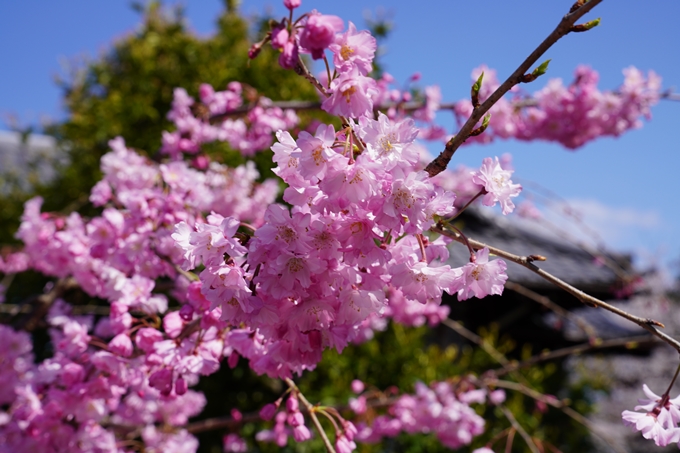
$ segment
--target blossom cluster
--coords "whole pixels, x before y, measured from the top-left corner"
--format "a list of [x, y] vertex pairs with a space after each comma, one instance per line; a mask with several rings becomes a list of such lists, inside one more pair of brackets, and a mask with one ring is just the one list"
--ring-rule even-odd
[[[362, 442], [374, 443], [385, 437], [394, 437], [403, 432], [411, 434], [418, 433], [433, 433], [445, 447], [456, 449], [470, 444], [474, 437], [484, 432], [485, 422], [470, 405], [487, 403], [500, 404], [505, 398], [505, 393], [500, 390], [489, 392], [483, 389], [458, 390], [449, 382], [436, 382], [428, 386], [418, 381], [415, 385], [415, 395], [401, 395], [390, 408], [388, 414], [376, 416], [370, 425], [362, 422], [356, 425], [358, 432], [356, 439]], [[365, 402], [358, 404], [354, 402], [353, 409], [360, 414], [366, 411]]]
[[[565, 87], [561, 79], [550, 79], [545, 87], [530, 95], [522, 92], [517, 86], [512, 89], [512, 99], [501, 98], [491, 109], [491, 119], [486, 133], [471, 138], [468, 142], [489, 142], [496, 139], [542, 140], [556, 142], [569, 149], [576, 149], [599, 137], [608, 136], [616, 137], [629, 130], [641, 127], [641, 117], [650, 118], [650, 107], [657, 103], [661, 94], [661, 78], [651, 70], [645, 78], [643, 72], [632, 66], [624, 70], [624, 83], [615, 91], [600, 91], [597, 87], [599, 76], [595, 70], [587, 66], [579, 66], [575, 71], [573, 83]], [[474, 81], [484, 72], [483, 82], [479, 95], [482, 102], [500, 85], [494, 71], [482, 66], [474, 70], [472, 75]], [[462, 100], [455, 103], [454, 113], [460, 125], [467, 120], [473, 109], [470, 100]]]
[[[271, 100], [261, 96], [254, 105], [250, 106], [242, 115], [231, 118], [230, 114], [237, 114], [239, 108], [244, 106], [244, 87], [239, 82], [231, 82], [225, 91], [215, 91], [213, 87], [207, 84], [202, 84], [199, 89], [200, 103], [188, 95], [185, 89], [176, 87], [171, 109], [167, 116], [175, 125], [176, 130], [172, 132], [163, 131], [161, 152], [170, 156], [172, 160], [179, 160], [183, 154], [195, 155], [201, 151], [201, 145], [215, 141], [226, 142], [234, 149], [245, 155], [252, 155], [271, 146], [273, 131], [292, 128], [300, 122], [294, 111], [289, 109], [285, 110], [271, 105]], [[210, 120], [214, 118], [221, 118], [218, 120]]]
[[664, 447], [672, 443], [680, 443], [680, 428], [677, 423], [680, 423], [680, 396], [672, 399], [666, 394], [659, 396], [652, 392], [646, 384], [643, 384], [643, 390], [647, 398], [639, 400], [639, 405], [635, 407], [635, 411], [644, 411], [642, 412], [635, 412], [627, 410], [623, 411], [622, 416], [625, 425], [641, 432], [644, 438], [654, 440], [656, 445]]

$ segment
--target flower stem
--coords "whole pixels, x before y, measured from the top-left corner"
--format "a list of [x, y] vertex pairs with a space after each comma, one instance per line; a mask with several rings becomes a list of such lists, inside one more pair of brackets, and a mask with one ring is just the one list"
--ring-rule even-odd
[[663, 400], [663, 397], [668, 397], [673, 386], [680, 372], [680, 363], [679, 363], [675, 373], [672, 380], [669, 385], [668, 388], [664, 394], [662, 398]]

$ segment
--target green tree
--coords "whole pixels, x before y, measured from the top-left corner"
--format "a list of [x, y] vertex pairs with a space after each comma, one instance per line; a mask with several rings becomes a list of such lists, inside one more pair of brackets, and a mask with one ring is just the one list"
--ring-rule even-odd
[[86, 210], [89, 191], [100, 177], [99, 160], [108, 150], [108, 140], [121, 135], [128, 145], [152, 157], [160, 149], [162, 131], [172, 129], [172, 124], [166, 119], [176, 87], [182, 87], [196, 97], [200, 83], [212, 84], [217, 90], [225, 88], [228, 82], [240, 81], [254, 88], [257, 92], [274, 100], [313, 100], [318, 98], [311, 85], [292, 72], [281, 69], [277, 64], [278, 54], [270, 49], [264, 49], [257, 59], [250, 61], [247, 55], [254, 38], [250, 23], [240, 16], [233, 0], [225, 0], [225, 11], [218, 17], [216, 33], [208, 38], [197, 37], [185, 28], [181, 8], [170, 11], [158, 2], [151, 3], [142, 13], [142, 22], [138, 31], [117, 41], [104, 56], [86, 63], [67, 78], [59, 82], [68, 116], [65, 121], [49, 126], [45, 132], [57, 138], [59, 145], [68, 157], [69, 163], [61, 168], [57, 179], [47, 184], [35, 184], [35, 193], [14, 189], [0, 200], [0, 243], [10, 242], [23, 208], [23, 202], [35, 194], [43, 196], [46, 210], [56, 211], [75, 207]]

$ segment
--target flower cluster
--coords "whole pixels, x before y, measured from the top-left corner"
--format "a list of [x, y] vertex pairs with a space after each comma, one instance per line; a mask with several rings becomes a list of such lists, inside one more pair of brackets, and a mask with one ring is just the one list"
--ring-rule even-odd
[[639, 405], [635, 407], [635, 411], [642, 411], [644, 412], [623, 411], [622, 416], [625, 425], [641, 432], [644, 438], [654, 440], [656, 445], [664, 447], [672, 443], [676, 443], [680, 442], [680, 428], [677, 423], [680, 423], [680, 396], [670, 399], [667, 393], [660, 397], [651, 391], [645, 383], [643, 390], [647, 398], [639, 400]]
[[455, 449], [470, 444], [473, 438], [484, 431], [485, 422], [469, 404], [483, 404], [489, 399], [492, 403], [504, 399], [504, 393], [496, 391], [489, 394], [483, 389], [458, 390], [448, 382], [435, 382], [429, 387], [419, 381], [415, 386], [415, 395], [401, 395], [390, 409], [388, 414], [377, 416], [370, 425], [362, 423], [357, 425], [358, 432], [356, 439], [362, 442], [376, 442], [385, 437], [395, 437], [402, 432], [411, 433], [433, 433], [445, 447]]
[[[650, 117], [650, 107], [659, 102], [661, 90], [661, 78], [651, 70], [646, 77], [634, 66], [624, 70], [624, 82], [617, 90], [604, 92], [597, 89], [598, 73], [590, 67], [581, 66], [576, 69], [574, 80], [568, 87], [559, 79], [551, 79], [544, 88], [530, 95], [521, 92], [518, 87], [512, 89], [513, 96], [510, 100], [503, 98], [492, 107], [489, 127], [484, 134], [471, 138], [468, 142], [488, 142], [496, 138], [502, 139], [515, 138], [521, 140], [543, 140], [557, 142], [569, 149], [576, 149], [599, 137], [608, 136], [617, 137], [628, 130], [641, 127], [640, 117]], [[473, 81], [477, 79], [484, 71], [483, 83], [480, 92], [480, 100], [485, 100], [500, 84], [496, 78], [495, 71], [482, 67], [473, 70]], [[466, 121], [472, 112], [472, 104], [468, 99], [456, 102], [454, 112], [459, 123]]]
[[[239, 108], [243, 107], [244, 88], [239, 82], [230, 82], [226, 91], [216, 91], [209, 84], [201, 84], [199, 92], [201, 103], [197, 103], [183, 88], [175, 88], [172, 108], [167, 117], [175, 124], [176, 128], [174, 132], [163, 131], [161, 151], [175, 160], [181, 159], [182, 154], [197, 154], [201, 149], [201, 145], [215, 141], [226, 142], [234, 149], [239, 151], [244, 155], [252, 155], [271, 146], [273, 133], [278, 130], [292, 128], [300, 122], [294, 111], [271, 106], [271, 100], [265, 97], [260, 97], [256, 104], [248, 106], [243, 117], [230, 118], [230, 114], [237, 113]], [[220, 118], [212, 122], [211, 118]]]

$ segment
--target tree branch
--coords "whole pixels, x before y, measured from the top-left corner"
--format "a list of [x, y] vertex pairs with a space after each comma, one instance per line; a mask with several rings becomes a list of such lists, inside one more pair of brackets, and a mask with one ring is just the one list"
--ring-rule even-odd
[[493, 372], [497, 376], [501, 376], [507, 373], [542, 362], [590, 351], [609, 348], [620, 347], [624, 347], [632, 349], [641, 344], [648, 343], [653, 343], [659, 341], [654, 336], [648, 335], [642, 335], [638, 336], [601, 341], [595, 344], [588, 342], [552, 351], [545, 351], [520, 362], [512, 362]]
[[329, 439], [325, 431], [319, 421], [316, 415], [314, 410], [314, 406], [309, 402], [299, 390], [293, 380], [289, 378], [285, 378], [286, 383], [290, 389], [296, 392], [298, 397], [303, 404], [307, 410], [315, 426], [321, 437], [326, 448], [329, 453], [336, 453], [334, 448]]
[[562, 318], [569, 320], [576, 324], [586, 335], [590, 342], [594, 342], [597, 336], [593, 327], [585, 320], [580, 317], [575, 315], [562, 307], [553, 302], [547, 297], [541, 295], [515, 282], [507, 281], [505, 285], [505, 288], [524, 296], [542, 305], [555, 313]]
[[20, 330], [33, 331], [37, 327], [39, 322], [46, 316], [53, 303], [67, 291], [78, 287], [76, 280], [72, 277], [60, 278], [48, 292], [40, 295], [31, 301], [33, 304], [33, 310], [23, 316], [13, 323], [16, 330]]
[[471, 115], [455, 136], [446, 144], [445, 148], [425, 169], [431, 177], [435, 176], [445, 170], [456, 150], [464, 143], [479, 121], [491, 108], [495, 103], [513, 87], [521, 82], [524, 75], [553, 44], [571, 31], [574, 23], [603, 0], [590, 0], [565, 16], [554, 30], [484, 102], [478, 107], [474, 109]]
[[635, 323], [644, 329], [650, 332], [664, 341], [680, 352], [680, 342], [674, 338], [659, 330], [657, 327], [665, 327], [662, 323], [648, 318], [642, 318], [634, 315], [598, 299], [582, 291], [551, 274], [539, 268], [534, 264], [531, 256], [522, 256], [516, 255], [469, 238], [464, 239], [459, 233], [447, 231], [439, 227], [432, 227], [430, 231], [441, 234], [462, 244], [468, 243], [476, 250], [487, 247], [491, 253], [520, 265], [528, 269], [574, 296], [584, 304], [605, 309]]

